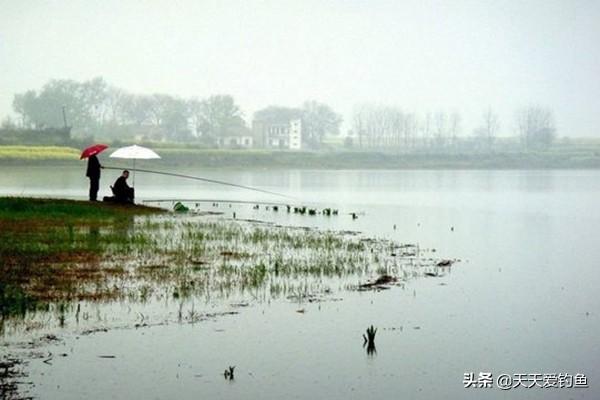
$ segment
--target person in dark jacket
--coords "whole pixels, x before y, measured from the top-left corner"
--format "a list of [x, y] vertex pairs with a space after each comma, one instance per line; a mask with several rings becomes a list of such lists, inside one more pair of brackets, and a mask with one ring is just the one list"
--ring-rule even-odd
[[96, 155], [91, 155], [88, 160], [86, 176], [90, 179], [89, 198], [90, 201], [97, 201], [97, 196], [99, 188], [99, 184], [101, 173], [101, 169], [102, 167]]
[[114, 196], [114, 200], [118, 202], [130, 203], [134, 203], [134, 189], [127, 184], [127, 180], [129, 175], [129, 170], [124, 170], [121, 176], [117, 179], [112, 187], [112, 189]]

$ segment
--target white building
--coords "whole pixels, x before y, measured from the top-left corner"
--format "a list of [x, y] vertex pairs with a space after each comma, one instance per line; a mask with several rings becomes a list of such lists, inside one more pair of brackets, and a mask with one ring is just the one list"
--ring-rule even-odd
[[289, 150], [300, 150], [302, 141], [302, 119], [295, 119], [290, 121], [289, 134]]
[[253, 137], [249, 135], [230, 135], [232, 136], [219, 137], [217, 140], [219, 147], [234, 148], [249, 148], [253, 147]]
[[302, 122], [300, 118], [293, 119], [282, 121], [254, 121], [253, 128], [255, 135], [259, 139], [259, 144], [266, 148], [275, 149], [301, 150], [302, 146]]

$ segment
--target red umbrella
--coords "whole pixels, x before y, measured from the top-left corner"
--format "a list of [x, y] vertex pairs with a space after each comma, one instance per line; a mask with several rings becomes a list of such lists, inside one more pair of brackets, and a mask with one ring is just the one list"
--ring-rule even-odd
[[88, 157], [99, 154], [107, 148], [110, 146], [103, 144], [95, 144], [83, 150], [81, 154], [80, 159], [88, 158]]

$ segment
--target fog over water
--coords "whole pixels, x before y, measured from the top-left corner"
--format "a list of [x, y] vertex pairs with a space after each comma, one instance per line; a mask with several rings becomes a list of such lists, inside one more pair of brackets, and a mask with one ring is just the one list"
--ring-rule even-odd
[[109, 83], [137, 93], [163, 92], [186, 97], [226, 93], [236, 97], [247, 118], [256, 110], [271, 104], [295, 106], [310, 98], [328, 103], [344, 116], [343, 132], [349, 128], [354, 105], [366, 102], [396, 105], [413, 112], [459, 111], [463, 117], [462, 135], [470, 134], [487, 105], [497, 111], [502, 121], [500, 136], [514, 134], [514, 109], [529, 104], [539, 104], [555, 111], [559, 136], [597, 136], [600, 119], [600, 80], [597, 73], [600, 69], [600, 24], [600, 3], [591, 1], [539, 1], [517, 2], [478, 1], [449, 2], [437, 1], [191, 1], [163, 2], [79, 1], [61, 2], [1, 0], [0, 11], [0, 117], [12, 113], [13, 94], [39, 88], [51, 78], [86, 80], [102, 75]]

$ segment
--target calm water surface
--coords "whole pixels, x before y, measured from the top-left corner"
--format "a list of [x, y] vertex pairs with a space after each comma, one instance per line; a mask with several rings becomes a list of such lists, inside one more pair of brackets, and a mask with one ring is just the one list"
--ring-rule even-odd
[[[600, 398], [600, 289], [598, 228], [600, 224], [600, 171], [308, 171], [235, 170], [223, 171], [183, 169], [177, 172], [224, 180], [287, 194], [308, 205], [338, 207], [342, 214], [335, 218], [299, 216], [252, 209], [252, 205], [204, 204], [202, 209], [220, 211], [228, 218], [234, 210], [239, 218], [268, 219], [284, 225], [313, 225], [324, 229], [359, 230], [365, 234], [435, 248], [440, 256], [463, 259], [445, 277], [417, 279], [403, 287], [377, 293], [336, 292], [344, 301], [299, 304], [290, 300], [264, 301], [247, 300], [251, 305], [240, 310], [240, 314], [192, 324], [174, 324], [142, 329], [118, 329], [86, 336], [66, 333], [64, 343], [47, 347], [50, 352], [69, 356], [54, 358], [52, 366], [35, 359], [30, 365], [33, 394], [45, 399], [133, 399], [200, 398], [221, 399], [336, 399], [539, 398]], [[0, 194], [86, 198], [87, 184], [82, 169], [1, 167]], [[290, 201], [266, 195], [175, 178], [138, 174], [136, 181], [137, 199], [232, 199], [254, 201]], [[464, 389], [464, 372], [519, 373], [585, 373], [589, 382], [589, 389]], [[361, 335], [371, 323], [377, 327], [377, 354], [369, 357], [363, 349]], [[224, 381], [222, 372], [228, 365], [236, 365], [236, 380]], [[104, 171], [101, 187], [106, 188], [117, 176], [117, 171]], [[346, 212], [364, 212], [354, 221]], [[97, 358], [109, 354], [116, 358]]]

